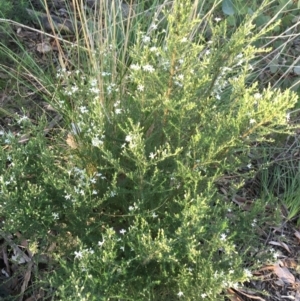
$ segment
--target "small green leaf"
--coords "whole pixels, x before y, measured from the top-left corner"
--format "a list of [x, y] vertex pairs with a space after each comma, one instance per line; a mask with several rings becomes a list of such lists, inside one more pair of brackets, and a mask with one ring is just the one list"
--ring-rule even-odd
[[294, 71], [295, 74], [300, 75], [300, 66], [295, 66], [293, 71]]
[[[252, 16], [254, 13], [254, 12], [249, 6], [247, 9], [247, 13]], [[300, 0], [299, 0], [299, 1], [300, 1]]]
[[259, 15], [255, 20], [256, 26], [258, 27], [263, 26], [268, 23], [271, 18], [270, 17], [263, 14]]
[[230, 16], [234, 15], [235, 11], [234, 12], [234, 7], [232, 1], [233, 0], [223, 0], [222, 3], [222, 10], [225, 15], [229, 15]]
[[228, 25], [230, 26], [234, 26], [235, 28], [236, 24], [236, 19], [234, 15], [230, 16], [228, 16], [227, 21]]
[[279, 66], [278, 65], [278, 58], [274, 58], [276, 59], [273, 59], [269, 66], [270, 68], [271, 73], [273, 74], [277, 72]]
[[[297, 78], [296, 78], [291, 82], [289, 87], [291, 90], [299, 93], [300, 84], [300, 80], [298, 76]], [[299, 72], [300, 70], [300, 66], [298, 66], [299, 68]]]

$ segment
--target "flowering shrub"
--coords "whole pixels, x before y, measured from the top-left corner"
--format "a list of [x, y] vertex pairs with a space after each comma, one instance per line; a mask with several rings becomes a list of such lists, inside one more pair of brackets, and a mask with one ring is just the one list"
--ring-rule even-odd
[[36, 128], [24, 117], [20, 122], [24, 131], [30, 130], [32, 135], [27, 143], [19, 144], [19, 138], [9, 133], [2, 134], [1, 167], [1, 188], [3, 228], [7, 232], [22, 231], [23, 236], [39, 243], [39, 253], [45, 252], [53, 240], [57, 246], [52, 256], [55, 261], [54, 273], [46, 279], [55, 288], [58, 300], [173, 300], [179, 298], [183, 300], [220, 300], [228, 287], [236, 288], [252, 276], [251, 271], [243, 264], [250, 244], [256, 245], [255, 230], [257, 213], [263, 208], [259, 200], [251, 212], [243, 212], [224, 200], [213, 183], [228, 170], [234, 170], [243, 164], [249, 164], [247, 155], [253, 142], [264, 140], [267, 134], [287, 130], [286, 110], [295, 104], [296, 98], [292, 92], [267, 89], [259, 91], [256, 84], [248, 85], [247, 81], [251, 68], [251, 62], [257, 50], [250, 45], [260, 36], [254, 33], [252, 23], [254, 16], [250, 18], [230, 36], [226, 37], [226, 22], [209, 20], [212, 24], [212, 39], [204, 42], [203, 33], [195, 34], [201, 21], [195, 17], [191, 23], [189, 18], [195, 13], [189, 2], [175, 1], [167, 18], [167, 27], [159, 30], [152, 21], [149, 32], [138, 32], [127, 50], [127, 59], [123, 61], [117, 57], [118, 50], [111, 40], [104, 41], [101, 49], [95, 49], [93, 54], [101, 66], [101, 72], [91, 67], [88, 72], [60, 70], [55, 78], [60, 84], [54, 95], [54, 105], [67, 123], [68, 136], [66, 142], [50, 145], [41, 127]]

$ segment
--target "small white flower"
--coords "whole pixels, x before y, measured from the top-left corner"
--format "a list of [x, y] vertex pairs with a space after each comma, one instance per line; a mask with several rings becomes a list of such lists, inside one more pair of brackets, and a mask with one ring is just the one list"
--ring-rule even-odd
[[117, 108], [116, 110], [115, 108], [115, 113], [117, 114], [121, 114], [122, 110], [122, 109]]
[[124, 252], [125, 251], [125, 247], [123, 246], [121, 246], [120, 249]]
[[98, 88], [94, 87], [92, 87], [91, 89], [90, 87], [90, 92], [94, 93], [95, 94], [99, 94], [100, 90]]
[[66, 196], [65, 194], [65, 199], [68, 200], [71, 198], [71, 194], [67, 194]]
[[254, 119], [250, 119], [249, 123], [252, 124], [256, 123], [256, 120]]
[[143, 36], [142, 39], [143, 43], [147, 44], [148, 43], [150, 42], [150, 37], [148, 36]]
[[90, 181], [92, 184], [95, 184], [97, 180], [95, 178], [91, 178]]
[[125, 141], [130, 142], [132, 141], [132, 136], [128, 135], [125, 137]]
[[132, 206], [129, 206], [128, 210], [129, 208], [129, 211], [132, 211], [136, 208]]
[[83, 256], [82, 252], [80, 251], [78, 252], [76, 251], [74, 252], [75, 256], [75, 260], [77, 258], [81, 259]]
[[290, 121], [290, 113], [287, 113], [286, 116], [287, 123], [288, 122]]
[[114, 103], [114, 107], [116, 107], [120, 105], [120, 100], [119, 100]]
[[148, 64], [146, 65], [145, 65], [142, 67], [144, 71], [151, 73], [153, 73], [155, 70], [153, 66], [149, 64]]
[[262, 96], [260, 93], [256, 93], [253, 95], [256, 100], [260, 99]]
[[221, 241], [225, 241], [227, 236], [227, 235], [223, 233], [222, 235], [221, 233], [221, 239], [220, 237]]
[[278, 259], [279, 256], [280, 258], [281, 254], [279, 252], [275, 251], [273, 254], [273, 258], [276, 259]]
[[217, 16], [214, 20], [217, 22], [220, 22], [222, 19], [218, 17]]
[[250, 170], [252, 166], [252, 165], [250, 162], [247, 166]]
[[88, 112], [88, 108], [87, 110], [86, 106], [80, 106], [79, 108], [81, 112], [81, 113], [85, 113]]
[[135, 64], [131, 64], [130, 66], [130, 70], [131, 69], [136, 71], [141, 69], [141, 67], [139, 65]]
[[240, 64], [241, 66], [244, 61], [243, 59], [242, 59], [238, 61], [237, 64], [238, 65], [240, 66]]
[[185, 37], [184, 36], [181, 40], [181, 43], [184, 43], [188, 41], [189, 40]]
[[202, 292], [201, 296], [203, 299], [207, 297], [207, 294], [203, 293]]
[[110, 194], [111, 197], [113, 197], [117, 195], [118, 194], [114, 191], [111, 191]]
[[179, 291], [178, 295], [177, 293], [178, 297], [182, 297], [184, 295], [182, 291]]
[[182, 83], [178, 82], [179, 81], [174, 81], [174, 85], [175, 84], [180, 87], [183, 87]]
[[92, 193], [93, 195], [97, 195], [98, 194], [96, 190], [93, 190]]
[[250, 270], [246, 269], [244, 269], [244, 273], [247, 278], [253, 277], [252, 276], [252, 274]]
[[101, 247], [102, 247], [105, 241], [103, 238], [103, 241], [98, 241], [98, 246]]
[[18, 121], [17, 123], [20, 124], [24, 121], [30, 120], [29, 119], [27, 116], [23, 115]]
[[154, 46], [149, 49], [151, 53], [152, 52], [157, 52], [158, 50], [158, 48]]
[[153, 218], [157, 218], [159, 216], [154, 212], [153, 211], [152, 216]]
[[103, 141], [98, 138], [99, 137], [94, 137], [92, 140], [92, 145], [96, 147], [98, 147], [102, 145], [103, 145]]
[[251, 224], [252, 227], [255, 227], [256, 225], [255, 221], [254, 223], [253, 221]]
[[152, 151], [149, 156], [150, 159], [154, 159], [156, 155], [156, 153], [155, 155]]
[[184, 78], [184, 76], [185, 75], [182, 74], [178, 75], [178, 79], [181, 80], [185, 79]]
[[52, 215], [54, 219], [55, 220], [59, 219], [59, 214], [58, 213], [54, 213], [53, 211]]
[[78, 91], [78, 87], [75, 85], [71, 87], [72, 93], [74, 93]]
[[96, 87], [98, 82], [97, 83], [97, 79], [92, 79], [90, 82], [91, 87]]
[[137, 90], [141, 92], [144, 91], [144, 85], [139, 84], [137, 87]]
[[127, 232], [126, 231], [125, 229], [122, 229], [118, 232], [121, 232], [119, 233], [123, 235]]

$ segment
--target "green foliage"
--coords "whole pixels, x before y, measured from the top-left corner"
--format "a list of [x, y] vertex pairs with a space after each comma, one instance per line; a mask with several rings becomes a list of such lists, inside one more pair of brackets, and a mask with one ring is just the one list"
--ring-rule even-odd
[[28, 22], [28, 16], [26, 10], [28, 6], [28, 1], [20, 0], [22, 1], [10, 1], [0, 0], [0, 43], [1, 47], [0, 52], [0, 64], [5, 64], [7, 67], [11, 62], [10, 58], [7, 54], [2, 48], [7, 47], [12, 48], [12, 42], [15, 38], [14, 31], [12, 28], [11, 24], [8, 23], [7, 20], [11, 20], [19, 22], [25, 24]]
[[[128, 23], [126, 29], [119, 23], [113, 23], [107, 28], [105, 41], [94, 40], [94, 32], [86, 35], [84, 50], [80, 42], [72, 48], [80, 53], [75, 70], [60, 69], [51, 87], [48, 78], [42, 78], [36, 65], [31, 69], [40, 86], [45, 83], [46, 98], [64, 119], [65, 129], [51, 141], [45, 135], [43, 121], [37, 127], [27, 117], [15, 118], [23, 134], [27, 134], [29, 141], [20, 144], [20, 137], [8, 132], [1, 136], [0, 187], [2, 201], [1, 213], [3, 231], [10, 233], [21, 231], [22, 235], [38, 245], [35, 261], [55, 242], [58, 247], [52, 252], [53, 272], [46, 279], [55, 290], [58, 300], [175, 300], [183, 296], [185, 300], [221, 300], [229, 287], [238, 287], [253, 275], [245, 268], [253, 249], [259, 245], [255, 232], [256, 225], [264, 221], [265, 204], [258, 200], [250, 211], [242, 211], [227, 201], [218, 191], [215, 185], [216, 180], [227, 172], [248, 163], [248, 154], [253, 144], [266, 140], [271, 133], [289, 133], [286, 111], [295, 105], [297, 98], [295, 93], [267, 87], [259, 91], [257, 82], [249, 85], [250, 63], [261, 50], [252, 46], [265, 32], [255, 33], [254, 25], [257, 15], [247, 16], [234, 32], [228, 32], [227, 21], [218, 22], [209, 15], [204, 20], [211, 25], [211, 39], [207, 40], [206, 32], [197, 13], [197, 5], [177, 0], [166, 12], [166, 26], [162, 29], [155, 27], [157, 21], [152, 19], [139, 28], [137, 18]], [[28, 61], [26, 57], [19, 70], [28, 73]], [[67, 144], [61, 137], [66, 134], [64, 130], [68, 131]], [[251, 258], [251, 266], [255, 267], [256, 259]], [[142, 30], [148, 23], [148, 30]]]
[[23, 23], [28, 21], [28, 16], [26, 10], [28, 6], [28, 1], [23, 0], [13, 1], [15, 0], [11, 1], [0, 0], [0, 18], [3, 18], [12, 20]]
[[299, 217], [300, 210], [299, 212], [300, 197], [299, 199], [300, 186], [299, 184], [300, 174], [299, 165], [298, 160], [293, 158], [293, 155], [298, 151], [293, 150], [289, 153], [282, 149], [281, 156], [276, 159], [272, 164], [265, 164], [265, 167], [261, 171], [261, 177], [262, 191], [263, 197], [267, 196], [273, 198], [278, 198], [279, 202], [285, 209], [284, 213], [286, 219], [290, 221], [295, 220], [299, 226], [300, 222]]
[[270, 32], [255, 42], [256, 47], [268, 47], [273, 50], [268, 54], [256, 59], [252, 62], [256, 72], [253, 72], [252, 76], [255, 81], [259, 79], [262, 87], [269, 83], [276, 87], [280, 87], [284, 89], [291, 87], [294, 91], [299, 91], [299, 74], [298, 69], [299, 45], [299, 1], [285, 0], [270, 1], [252, 0], [243, 1], [233, 0], [222, 0], [222, 11], [219, 16], [225, 15], [228, 23], [228, 30], [233, 31], [242, 23], [247, 15], [251, 15], [259, 9], [263, 5], [265, 8], [258, 13], [254, 21], [257, 30], [261, 30], [270, 24], [277, 24]]

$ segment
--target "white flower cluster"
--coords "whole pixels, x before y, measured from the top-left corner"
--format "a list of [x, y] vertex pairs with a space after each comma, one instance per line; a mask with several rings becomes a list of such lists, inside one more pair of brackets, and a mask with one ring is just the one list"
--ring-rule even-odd
[[106, 177], [101, 173], [96, 173], [92, 176], [88, 176], [85, 169], [81, 169], [77, 167], [73, 167], [69, 172], [69, 176], [70, 175], [72, 174], [77, 182], [75, 187], [67, 192], [64, 193], [66, 193], [64, 197], [68, 202], [69, 200], [72, 204], [76, 204], [78, 199], [78, 196], [85, 196], [88, 191], [89, 193], [89, 190], [92, 195], [96, 195], [98, 194], [97, 190], [90, 186], [97, 183], [97, 179], [104, 180], [106, 180]]

